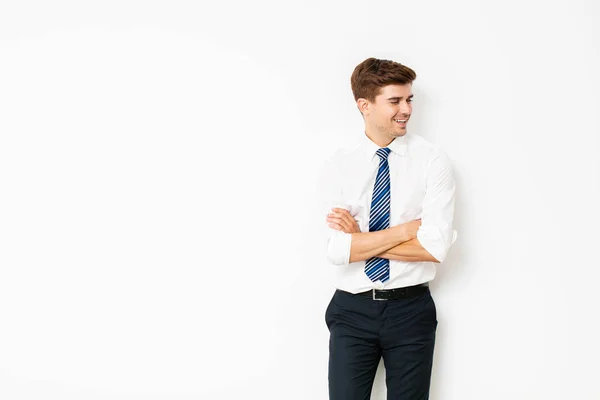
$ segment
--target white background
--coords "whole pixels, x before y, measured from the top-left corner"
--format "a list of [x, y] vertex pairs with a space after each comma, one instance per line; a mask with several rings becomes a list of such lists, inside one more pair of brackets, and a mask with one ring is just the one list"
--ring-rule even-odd
[[[416, 70], [414, 113], [409, 128], [445, 150], [453, 162], [457, 184], [456, 242], [432, 286], [439, 319], [431, 398], [435, 400], [504, 399], [600, 399], [598, 305], [600, 197], [600, 80], [600, 7], [593, 1], [324, 2], [73, 1], [35, 2], [2, 0], [0, 12], [0, 399], [15, 399], [327, 399], [328, 338], [323, 314], [333, 291], [330, 281], [315, 278], [327, 265], [316, 233], [324, 220], [316, 206], [315, 182], [322, 161], [339, 144], [362, 135], [362, 121], [353, 101], [349, 81], [354, 66], [370, 56], [400, 61]], [[379, 368], [372, 399], [385, 399], [384, 371]]]

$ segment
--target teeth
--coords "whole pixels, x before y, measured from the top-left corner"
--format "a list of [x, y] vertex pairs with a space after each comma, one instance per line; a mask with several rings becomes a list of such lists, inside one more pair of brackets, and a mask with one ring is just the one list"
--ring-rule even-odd
[[394, 120], [397, 122], [405, 123], [407, 120]]

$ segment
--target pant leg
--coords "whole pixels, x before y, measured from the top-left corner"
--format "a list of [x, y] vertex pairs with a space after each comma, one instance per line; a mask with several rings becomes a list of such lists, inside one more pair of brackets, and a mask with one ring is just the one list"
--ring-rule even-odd
[[437, 324], [436, 308], [431, 293], [428, 291], [419, 297], [408, 299], [401, 299], [388, 302], [386, 309], [381, 338], [382, 353], [386, 370], [387, 400], [427, 400], [429, 396], [430, 383]]
[[329, 353], [329, 400], [369, 400], [376, 372], [381, 356], [378, 334], [380, 325], [381, 307], [370, 299], [358, 297], [341, 291], [336, 291], [326, 311], [326, 322], [330, 332]]

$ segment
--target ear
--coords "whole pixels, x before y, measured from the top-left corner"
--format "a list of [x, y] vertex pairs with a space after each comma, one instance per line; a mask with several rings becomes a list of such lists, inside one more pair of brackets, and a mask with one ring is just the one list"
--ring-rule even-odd
[[360, 112], [365, 116], [370, 114], [370, 109], [371, 105], [369, 101], [363, 98], [359, 98], [357, 101], [357, 106]]

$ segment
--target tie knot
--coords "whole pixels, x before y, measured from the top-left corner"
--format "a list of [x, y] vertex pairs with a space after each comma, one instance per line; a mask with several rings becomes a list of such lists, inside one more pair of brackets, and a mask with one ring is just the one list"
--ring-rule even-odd
[[380, 158], [382, 161], [386, 160], [391, 150], [388, 148], [379, 148], [376, 153]]

